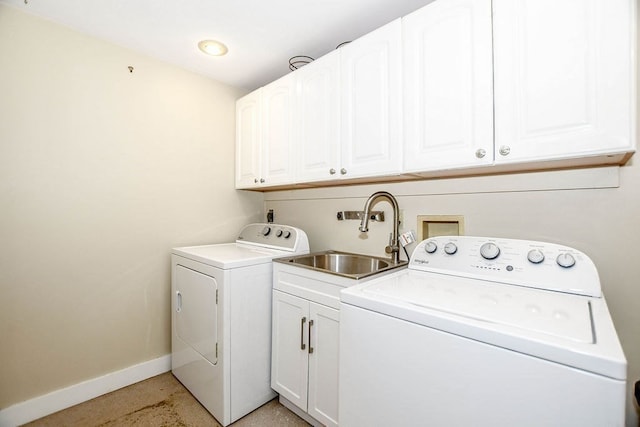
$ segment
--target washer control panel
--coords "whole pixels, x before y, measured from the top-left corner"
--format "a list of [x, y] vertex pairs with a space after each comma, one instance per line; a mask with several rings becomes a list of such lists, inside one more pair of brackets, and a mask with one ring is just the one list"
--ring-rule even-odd
[[294, 252], [310, 250], [307, 236], [305, 232], [298, 228], [286, 225], [267, 223], [254, 223], [246, 226], [242, 229], [236, 241], [238, 243], [243, 243], [275, 249], [285, 250]]
[[422, 241], [414, 250], [409, 266], [410, 269], [440, 273], [504, 283], [515, 285], [597, 297], [601, 297], [601, 289], [597, 270], [590, 258], [579, 250], [557, 244], [534, 241], [470, 236], [440, 236]]

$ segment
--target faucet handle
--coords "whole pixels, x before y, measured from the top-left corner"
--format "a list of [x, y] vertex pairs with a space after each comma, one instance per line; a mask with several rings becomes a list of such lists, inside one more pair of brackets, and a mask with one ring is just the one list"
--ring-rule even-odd
[[388, 246], [385, 247], [385, 253], [389, 254], [393, 254], [394, 253], [399, 252], [399, 248], [398, 243], [393, 241], [393, 233], [390, 233], [389, 241]]
[[397, 251], [397, 247], [393, 241], [393, 233], [390, 233], [389, 237], [389, 241], [387, 246], [385, 248], [385, 252], [388, 254], [392, 254], [392, 253]]

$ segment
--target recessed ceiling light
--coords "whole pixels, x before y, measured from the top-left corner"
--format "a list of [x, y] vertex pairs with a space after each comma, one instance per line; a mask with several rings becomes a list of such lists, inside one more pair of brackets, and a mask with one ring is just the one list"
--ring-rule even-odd
[[228, 52], [228, 48], [222, 43], [214, 40], [203, 40], [198, 43], [198, 48], [203, 52], [209, 55], [216, 56], [223, 56]]

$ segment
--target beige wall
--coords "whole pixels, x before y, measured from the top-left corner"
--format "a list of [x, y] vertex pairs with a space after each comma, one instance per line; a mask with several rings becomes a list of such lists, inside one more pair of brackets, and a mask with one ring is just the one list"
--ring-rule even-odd
[[242, 93], [233, 88], [72, 31], [0, 4], [0, 408], [170, 353], [169, 250], [174, 246], [231, 240], [242, 225], [262, 218], [262, 194], [234, 191], [234, 102]]

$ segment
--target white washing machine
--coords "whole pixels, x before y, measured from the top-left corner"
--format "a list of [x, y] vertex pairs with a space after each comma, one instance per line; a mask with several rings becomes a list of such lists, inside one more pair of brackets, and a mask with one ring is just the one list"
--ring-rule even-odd
[[243, 228], [235, 243], [175, 248], [172, 252], [172, 372], [181, 382], [224, 427], [277, 396], [270, 387], [272, 258], [309, 253], [308, 237], [303, 231], [291, 226], [271, 224], [250, 224]]
[[341, 294], [340, 345], [340, 425], [346, 427], [369, 426], [578, 426], [611, 427], [625, 425], [626, 361], [601, 290], [597, 271], [591, 260], [581, 251], [554, 244], [509, 239], [457, 236], [432, 238], [421, 242], [414, 251], [408, 269], [343, 290]]

